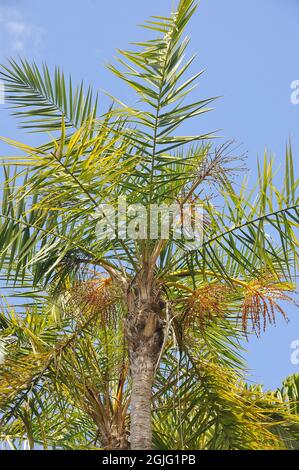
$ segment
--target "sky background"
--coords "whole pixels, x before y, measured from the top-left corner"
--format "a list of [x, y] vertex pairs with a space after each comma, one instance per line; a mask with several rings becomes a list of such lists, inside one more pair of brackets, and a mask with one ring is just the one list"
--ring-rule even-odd
[[[285, 148], [288, 138], [292, 140], [296, 167], [299, 156], [299, 105], [291, 104], [291, 82], [299, 79], [299, 0], [201, 0], [198, 11], [191, 22], [187, 33], [192, 37], [189, 54], [198, 53], [193, 67], [194, 71], [207, 69], [198, 87], [193, 94], [194, 100], [220, 95], [222, 98], [215, 103], [215, 110], [193, 123], [190, 129], [194, 134], [221, 129], [220, 135], [226, 140], [233, 139], [242, 144], [241, 152], [247, 152], [249, 168], [253, 184], [256, 176], [256, 163], [266, 148], [276, 156], [277, 168], [283, 161]], [[168, 15], [174, 3], [170, 0], [50, 0], [0, 0], [0, 63], [5, 63], [8, 57], [34, 59], [39, 64], [45, 61], [51, 69], [56, 64], [72, 76], [74, 81], [84, 79], [86, 84], [92, 83], [95, 90], [100, 90], [102, 112], [108, 103], [102, 90], [106, 90], [121, 99], [133, 104], [133, 97], [128, 96], [127, 88], [104, 68], [115, 57], [117, 48], [126, 48], [129, 42], [148, 38], [148, 32], [136, 26], [151, 15]], [[288, 324], [278, 319], [276, 327], [270, 327], [260, 339], [251, 338], [246, 347], [251, 380], [262, 383], [268, 388], [278, 387], [283, 378], [299, 370], [299, 366], [291, 362], [291, 343], [299, 339], [299, 309], [288, 307], [287, 312], [290, 320]], [[0, 105], [0, 135], [34, 144], [34, 137], [22, 134], [3, 105]], [[7, 148], [0, 142], [0, 156], [8, 153]]]

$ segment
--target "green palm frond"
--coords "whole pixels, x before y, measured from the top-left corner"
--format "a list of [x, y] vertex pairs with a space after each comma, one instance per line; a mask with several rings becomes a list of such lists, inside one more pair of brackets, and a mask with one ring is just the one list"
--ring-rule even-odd
[[30, 64], [27, 60], [20, 59], [20, 61], [10, 60], [8, 66], [2, 66], [0, 76], [5, 85], [6, 93], [6, 101], [14, 110], [13, 114], [21, 119], [21, 127], [28, 130], [41, 132], [59, 130], [61, 127], [61, 117], [64, 115], [67, 127], [74, 128], [80, 128], [84, 122], [90, 118], [95, 118], [97, 111], [97, 95], [95, 97], [90, 87], [84, 96], [84, 88], [82, 83], [78, 86], [74, 87], [70, 77], [68, 82], [63, 73], [57, 67], [52, 77], [47, 65], [43, 64], [42, 73], [35, 63]]
[[288, 447], [288, 443], [283, 441], [282, 436], [277, 434], [277, 427], [281, 426], [288, 434], [289, 444], [295, 441], [299, 426], [297, 417], [290, 415], [286, 405], [276, 398], [267, 395], [256, 389], [249, 391], [241, 380], [231, 371], [218, 365], [213, 360], [205, 361], [194, 350], [190, 357], [182, 355], [180, 359], [170, 355], [166, 358], [169, 366], [161, 370], [168, 377], [161, 394], [156, 397], [154, 416], [154, 443], [156, 449], [242, 450], [266, 450], [283, 449]]
[[[207, 271], [212, 272], [215, 277], [221, 277], [230, 283], [229, 275], [243, 278], [253, 275], [259, 275], [260, 271], [271, 272], [279, 278], [295, 279], [298, 265], [298, 245], [299, 207], [298, 182], [293, 171], [290, 175], [289, 169], [293, 164], [290, 147], [286, 154], [286, 170], [283, 180], [283, 189], [279, 189], [274, 181], [273, 161], [265, 156], [263, 169], [261, 169], [258, 184], [256, 190], [249, 191], [248, 184], [244, 184], [238, 193], [225, 176], [216, 204], [209, 201], [203, 201], [202, 205], [204, 213], [203, 234], [203, 242], [201, 247], [189, 255], [189, 262], [194, 272], [199, 271], [203, 274]], [[182, 249], [165, 267], [165, 271], [186, 269], [186, 256], [184, 252], [182, 242]], [[217, 209], [220, 204], [222, 209]]]
[[[165, 184], [167, 172], [171, 157], [170, 152], [179, 147], [197, 141], [202, 141], [212, 138], [212, 133], [189, 136], [174, 135], [174, 131], [187, 120], [209, 111], [208, 105], [215, 99], [206, 99], [187, 104], [183, 102], [193, 89], [195, 81], [201, 74], [201, 72], [182, 83], [182, 79], [192, 62], [194, 57], [184, 63], [184, 54], [189, 42], [187, 38], [182, 40], [182, 35], [187, 24], [196, 9], [196, 3], [192, 0], [182, 0], [171, 17], [163, 19], [154, 17], [146, 23], [145, 27], [158, 34], [158, 38], [144, 43], [134, 43], [139, 49], [135, 51], [119, 51], [120, 55], [119, 62], [122, 67], [110, 66], [110, 70], [129, 85], [136, 93], [140, 102], [145, 106], [138, 108], [130, 108], [122, 103], [120, 108], [115, 109], [115, 113], [128, 116], [132, 124], [138, 127], [138, 133], [134, 133], [130, 136], [147, 160], [143, 173], [143, 181], [146, 181], [149, 201], [153, 202], [157, 197], [156, 193], [159, 180]], [[172, 175], [172, 180], [178, 179], [176, 175]]]

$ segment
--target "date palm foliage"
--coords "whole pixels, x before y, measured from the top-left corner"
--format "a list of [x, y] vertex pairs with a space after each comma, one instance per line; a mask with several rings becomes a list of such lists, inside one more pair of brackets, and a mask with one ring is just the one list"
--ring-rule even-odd
[[[284, 302], [293, 302], [298, 263], [299, 181], [295, 175], [291, 147], [287, 147], [282, 179], [277, 176], [273, 158], [267, 154], [259, 165], [256, 186], [250, 189], [246, 180], [239, 184], [244, 168], [243, 159], [236, 156], [233, 144], [224, 144], [211, 132], [199, 130], [203, 114], [209, 111], [214, 98], [201, 98], [194, 89], [201, 72], [188, 75], [195, 57], [185, 57], [189, 39], [184, 37], [184, 31], [197, 6], [194, 0], [180, 0], [176, 10], [168, 17], [153, 17], [143, 25], [154, 36], [149, 41], [134, 43], [130, 50], [120, 50], [117, 62], [109, 67], [112, 73], [125, 82], [136, 98], [132, 106], [115, 97], [107, 112], [100, 111], [96, 94], [82, 85], [76, 86], [57, 68], [52, 75], [45, 64], [42, 68], [25, 60], [11, 61], [1, 68], [1, 78], [5, 83], [6, 99], [24, 129], [44, 135], [43, 144], [32, 146], [3, 137], [16, 154], [3, 159], [3, 175], [0, 236], [1, 253], [0, 262], [3, 295], [0, 317], [1, 359], [0, 372], [1, 442], [11, 447], [82, 449], [270, 449], [296, 448], [299, 430], [295, 393], [287, 401], [284, 394], [264, 393], [261, 388], [246, 386], [246, 368], [241, 357], [244, 338], [254, 332], [258, 335], [281, 314], [286, 317]], [[186, 250], [187, 240], [172, 237], [151, 239], [147, 225], [143, 237], [98, 237], [98, 211], [105, 203], [116, 208], [120, 199], [149, 208], [151, 204], [200, 204], [203, 212], [203, 240], [200, 246]], [[191, 118], [196, 132], [189, 136]], [[192, 90], [195, 101], [189, 99]]]

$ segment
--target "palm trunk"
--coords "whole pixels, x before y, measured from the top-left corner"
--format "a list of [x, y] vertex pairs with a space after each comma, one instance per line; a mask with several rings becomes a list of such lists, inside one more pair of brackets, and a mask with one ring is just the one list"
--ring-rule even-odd
[[152, 448], [152, 434], [151, 411], [151, 399], [154, 370], [153, 361], [148, 357], [137, 353], [131, 363], [132, 388], [131, 397], [131, 434], [130, 432], [131, 449], [136, 450], [147, 450]]
[[160, 354], [163, 343], [164, 335], [163, 329], [164, 325], [160, 316], [161, 308], [153, 308], [153, 304], [142, 301], [129, 315], [126, 327], [129, 348], [131, 372], [132, 383], [131, 404], [131, 417], [130, 440], [132, 450], [150, 450], [152, 446], [151, 399], [155, 368]]

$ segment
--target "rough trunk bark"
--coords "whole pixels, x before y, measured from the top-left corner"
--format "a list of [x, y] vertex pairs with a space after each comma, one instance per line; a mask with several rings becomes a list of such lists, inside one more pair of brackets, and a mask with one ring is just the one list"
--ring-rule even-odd
[[129, 315], [126, 328], [129, 347], [130, 360], [132, 384], [131, 403], [131, 417], [130, 442], [132, 450], [148, 450], [152, 449], [151, 400], [155, 368], [162, 348], [164, 336], [164, 323], [160, 316], [161, 309], [157, 304], [149, 303], [143, 301]]
[[105, 450], [128, 450], [130, 446], [128, 440], [126, 430], [124, 429], [119, 430], [116, 426], [111, 426], [111, 428], [109, 431], [108, 436], [106, 433], [104, 436], [102, 432], [102, 443]]

